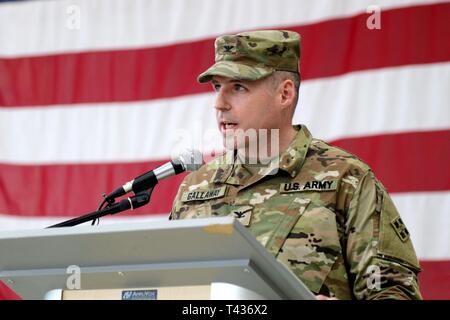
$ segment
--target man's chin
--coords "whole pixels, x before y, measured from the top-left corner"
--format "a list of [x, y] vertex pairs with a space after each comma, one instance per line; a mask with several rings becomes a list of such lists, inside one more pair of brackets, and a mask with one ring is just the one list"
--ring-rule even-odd
[[228, 151], [235, 150], [240, 148], [238, 144], [234, 139], [230, 141], [225, 139], [223, 141], [223, 145], [224, 149]]
[[246, 138], [244, 137], [237, 136], [233, 135], [223, 136], [223, 145], [226, 150], [233, 150], [242, 149], [246, 147]]

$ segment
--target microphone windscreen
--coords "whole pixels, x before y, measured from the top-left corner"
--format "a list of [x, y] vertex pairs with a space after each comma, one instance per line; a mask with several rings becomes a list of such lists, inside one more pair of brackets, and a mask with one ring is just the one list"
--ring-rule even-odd
[[180, 153], [180, 154], [173, 162], [178, 164], [182, 164], [186, 171], [195, 171], [197, 170], [204, 164], [203, 155], [199, 150], [193, 149], [187, 149]]

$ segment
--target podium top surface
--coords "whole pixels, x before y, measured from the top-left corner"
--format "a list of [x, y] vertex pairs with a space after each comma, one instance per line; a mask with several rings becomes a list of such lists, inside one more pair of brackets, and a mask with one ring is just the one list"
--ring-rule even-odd
[[224, 252], [232, 253], [226, 257], [234, 259], [245, 257], [254, 250], [262, 247], [245, 229], [239, 222], [232, 218], [227, 217], [166, 221], [159, 221], [149, 224], [136, 223], [54, 228], [34, 230], [12, 231], [0, 233], [0, 270], [38, 268], [51, 266], [56, 267], [66, 267], [70, 265], [90, 266], [123, 263], [123, 257], [126, 257], [126, 263], [131, 264], [178, 261], [215, 259], [224, 258]]
[[264, 274], [268, 275], [276, 273], [278, 277], [274, 281], [280, 284], [287, 297], [296, 298], [288, 293], [298, 291], [304, 292], [309, 291], [290, 271], [279, 263], [246, 229], [241, 223], [231, 217], [217, 217], [217, 218], [164, 221], [159, 221], [147, 224], [118, 224], [94, 226], [84, 226], [5, 232], [0, 233], [0, 280], [55, 273], [63, 274], [68, 266], [75, 265], [85, 270], [94, 269], [112, 270], [120, 269], [120, 266], [166, 265], [219, 261], [249, 260]]

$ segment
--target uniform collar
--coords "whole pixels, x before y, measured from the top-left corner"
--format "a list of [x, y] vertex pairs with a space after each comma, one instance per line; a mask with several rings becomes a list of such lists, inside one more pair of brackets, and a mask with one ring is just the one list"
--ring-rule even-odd
[[291, 175], [291, 177], [295, 177], [299, 172], [305, 160], [307, 152], [309, 148], [312, 138], [311, 134], [305, 125], [299, 125], [293, 128], [298, 131], [291, 143], [285, 151], [281, 154], [279, 164], [279, 168], [285, 171]]
[[288, 147], [280, 156], [278, 162], [272, 162], [269, 166], [265, 167], [255, 176], [249, 177], [249, 171], [239, 164], [235, 164], [231, 159], [235, 159], [235, 151], [230, 151], [220, 158], [222, 163], [217, 165], [217, 169], [211, 180], [214, 183], [226, 183], [234, 185], [242, 185], [255, 182], [265, 176], [275, 174], [280, 170], [284, 171], [294, 178], [299, 172], [305, 160], [308, 149], [312, 139], [312, 137], [308, 129], [303, 125], [293, 126], [297, 133], [296, 135]]

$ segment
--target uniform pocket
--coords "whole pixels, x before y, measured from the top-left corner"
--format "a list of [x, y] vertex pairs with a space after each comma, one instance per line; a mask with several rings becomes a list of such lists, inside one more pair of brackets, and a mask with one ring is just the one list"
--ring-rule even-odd
[[184, 205], [182, 205], [173, 212], [174, 219], [183, 219], [204, 218], [211, 217], [211, 205], [207, 202], [200, 202], [196, 204]]
[[335, 215], [331, 210], [323, 207], [317, 207], [315, 208], [309, 208], [301, 217], [291, 231], [283, 245], [277, 259], [291, 270], [296, 276], [300, 278], [311, 291], [318, 293], [338, 257], [343, 253], [340, 244]]
[[[270, 252], [275, 256], [278, 254], [287, 237], [295, 225], [310, 203], [310, 199], [303, 199], [299, 197], [288, 195], [282, 197], [279, 199], [273, 199], [273, 203], [266, 203], [266, 206], [260, 209], [261, 210], [255, 209], [255, 215], [252, 220], [250, 230], [260, 243]], [[277, 209], [271, 210], [272, 206]]]

